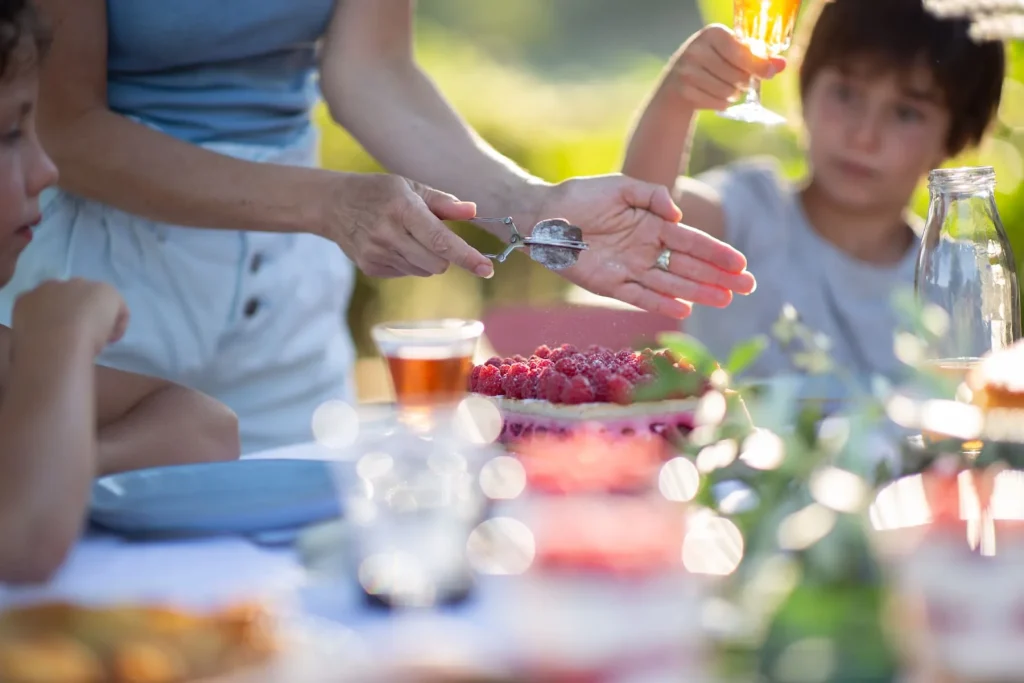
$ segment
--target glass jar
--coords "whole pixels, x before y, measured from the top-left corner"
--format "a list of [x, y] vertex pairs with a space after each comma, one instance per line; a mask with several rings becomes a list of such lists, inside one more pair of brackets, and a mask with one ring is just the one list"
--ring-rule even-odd
[[949, 330], [929, 350], [929, 363], [952, 379], [961, 379], [984, 354], [1010, 345], [1021, 337], [1021, 312], [1015, 259], [994, 200], [995, 172], [991, 167], [934, 170], [929, 177], [930, 205], [915, 275], [915, 291], [922, 305], [936, 305], [948, 314]]

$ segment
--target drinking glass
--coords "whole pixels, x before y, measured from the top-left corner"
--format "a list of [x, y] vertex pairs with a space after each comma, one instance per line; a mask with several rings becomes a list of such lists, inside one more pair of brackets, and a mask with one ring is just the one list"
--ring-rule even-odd
[[468, 398], [454, 409], [436, 409], [428, 433], [395, 419], [387, 428], [364, 434], [355, 448], [361, 453], [352, 469], [339, 470], [339, 487], [350, 528], [359, 584], [370, 600], [392, 607], [427, 607], [461, 600], [471, 588], [473, 579], [465, 548], [473, 527], [481, 521], [485, 512], [485, 499], [478, 479], [483, 462], [500, 453], [487, 439], [476, 438], [483, 412], [463, 407], [476, 399]]
[[[746, 43], [756, 55], [766, 58], [780, 56], [788, 49], [791, 43], [801, 0], [734, 0], [734, 29], [738, 37]], [[761, 80], [755, 77], [751, 81], [743, 100], [721, 112], [721, 116], [738, 121], [768, 125], [776, 125], [786, 122], [784, 117], [765, 108], [761, 103]]]
[[453, 406], [467, 394], [472, 364], [472, 357], [485, 326], [479, 321], [458, 319], [433, 320], [383, 323], [373, 327], [372, 334], [380, 352], [387, 363], [397, 405], [405, 418], [410, 421], [428, 422], [434, 408]]

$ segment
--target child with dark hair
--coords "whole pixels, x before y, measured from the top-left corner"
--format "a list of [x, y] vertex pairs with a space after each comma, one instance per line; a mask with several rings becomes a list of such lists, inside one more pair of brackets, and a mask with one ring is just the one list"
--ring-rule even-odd
[[[94, 366], [95, 355], [124, 332], [129, 314], [119, 294], [108, 285], [81, 280], [45, 283], [17, 299], [11, 329], [0, 326], [0, 581], [42, 581], [55, 571], [80, 532], [94, 477], [107, 472], [182, 462], [237, 458], [239, 450], [237, 423], [233, 414], [214, 400], [160, 380]], [[0, 288], [11, 279], [19, 254], [29, 242], [40, 215], [39, 194], [57, 181], [57, 170], [40, 145], [34, 124], [38, 65], [46, 46], [46, 31], [28, 0], [0, 0]]]
[[[809, 173], [800, 184], [789, 184], [775, 159], [743, 160], [693, 178], [676, 176], [688, 163], [689, 142], [698, 109], [724, 110], [753, 75], [770, 78], [785, 66], [784, 60], [758, 58], [724, 26], [709, 26], [695, 35], [677, 52], [634, 129], [622, 171], [630, 176], [670, 186], [688, 224], [729, 242], [747, 256], [750, 270], [758, 279], [758, 291], [722, 310], [695, 309], [686, 329], [717, 354], [725, 354], [736, 343], [769, 330], [786, 303], [792, 304], [806, 324], [830, 337], [835, 362], [862, 379], [876, 374], [897, 379], [902, 370], [892, 348], [897, 321], [889, 303], [895, 289], [912, 286], [921, 227], [919, 219], [908, 212], [908, 203], [924, 175], [982, 140], [998, 109], [1006, 66], [1002, 44], [971, 42], [966, 21], [935, 18], [924, 9], [921, 0], [835, 0], [822, 6], [803, 56], [799, 80]], [[750, 373], [765, 376], [794, 370], [780, 347], [772, 345]]]

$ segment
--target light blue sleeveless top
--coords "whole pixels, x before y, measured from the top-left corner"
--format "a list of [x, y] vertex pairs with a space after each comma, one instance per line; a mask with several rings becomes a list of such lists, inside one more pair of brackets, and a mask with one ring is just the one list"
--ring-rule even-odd
[[276, 146], [291, 143], [309, 128], [311, 108], [319, 96], [316, 77], [317, 45], [327, 30], [335, 0], [107, 0], [108, 32], [108, 102], [111, 109], [157, 127], [178, 138], [192, 143], [231, 142]]

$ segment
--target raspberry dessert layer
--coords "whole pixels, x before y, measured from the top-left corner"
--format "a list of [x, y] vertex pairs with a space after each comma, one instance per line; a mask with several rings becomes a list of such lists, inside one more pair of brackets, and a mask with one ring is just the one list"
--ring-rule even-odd
[[[665, 352], [622, 350], [616, 351], [596, 346], [580, 351], [569, 344], [552, 349], [546, 346], [539, 347], [530, 357], [493, 358], [473, 368], [470, 383], [471, 392], [493, 397], [504, 417], [502, 438], [506, 441], [538, 433], [566, 434], [582, 429], [591, 429], [614, 434], [630, 435], [648, 432], [685, 435], [693, 428], [693, 415], [698, 399], [709, 386], [688, 363]], [[636, 389], [654, 380], [654, 358], [661, 356], [681, 378], [691, 380], [678, 385], [692, 387], [692, 391], [679, 390], [674, 397], [660, 401], [635, 401]]]

